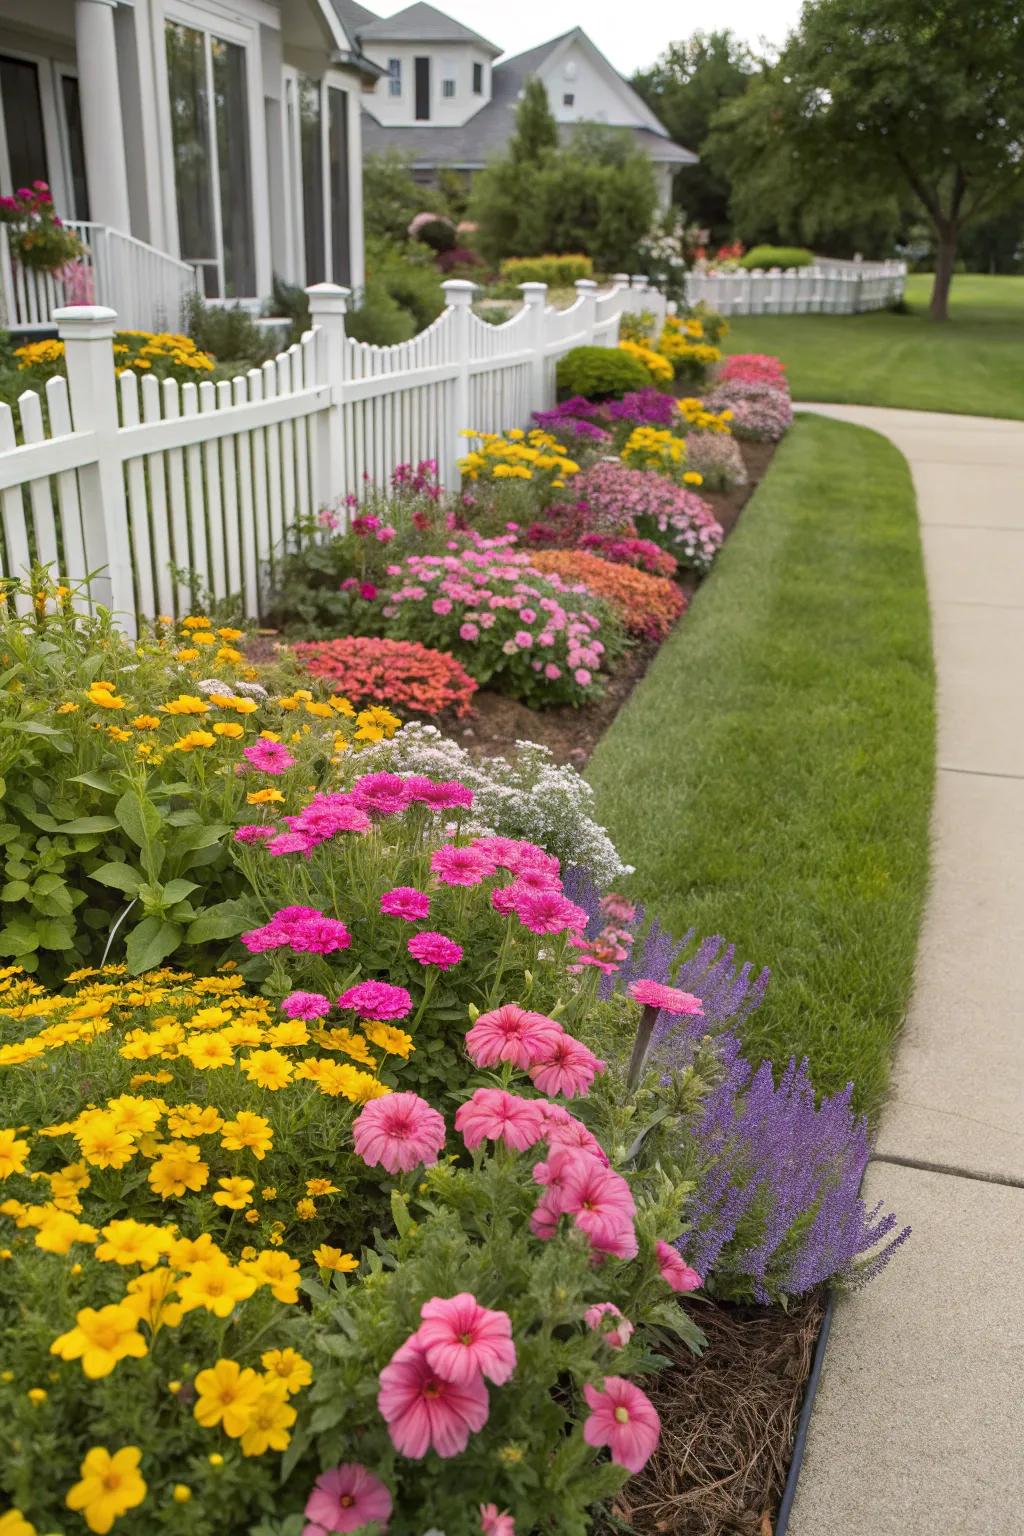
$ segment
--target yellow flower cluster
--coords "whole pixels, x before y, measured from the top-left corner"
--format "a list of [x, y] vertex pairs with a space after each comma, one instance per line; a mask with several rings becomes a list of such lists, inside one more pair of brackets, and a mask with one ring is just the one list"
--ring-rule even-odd
[[685, 423], [696, 430], [724, 434], [731, 433], [730, 423], [733, 418], [733, 412], [727, 409], [720, 412], [708, 411], [702, 399], [695, 397], [688, 397], [677, 400], [677, 406]]
[[692, 340], [683, 331], [671, 328], [667, 321], [658, 341], [658, 351], [671, 362], [675, 369], [690, 363], [702, 366], [709, 366], [720, 361], [722, 355], [719, 348], [705, 342]]
[[521, 480], [545, 479], [552, 488], [562, 488], [567, 478], [579, 473], [579, 465], [567, 456], [567, 450], [551, 434], [537, 429], [526, 432], [520, 429], [511, 429], [502, 434], [464, 430], [461, 435], [480, 442], [482, 446], [459, 459], [458, 466], [466, 480]]
[[28, 343], [14, 350], [14, 355], [18, 360], [19, 371], [25, 371], [37, 367], [51, 367], [64, 359], [65, 347], [63, 342], [55, 339], [49, 339], [36, 342]]
[[649, 373], [654, 384], [669, 383], [673, 377], [673, 367], [666, 357], [649, 347], [627, 339], [619, 340], [618, 347], [643, 365]]
[[695, 472], [682, 470], [686, 460], [685, 440], [666, 429], [660, 429], [648, 426], [638, 426], [632, 432], [621, 452], [622, 462], [633, 469], [654, 470], [680, 480], [685, 484], [695, 486], [702, 484], [703, 477]]
[[[126, 330], [115, 333], [113, 349], [116, 370], [119, 374], [129, 368], [140, 373], [151, 371], [163, 377], [174, 377], [184, 381], [211, 373], [216, 365], [214, 359], [200, 349], [190, 337], [177, 333], [153, 333], [142, 331]], [[64, 361], [65, 345], [63, 341], [52, 339], [27, 344], [15, 349], [19, 370], [24, 371], [41, 367], [51, 370], [60, 368]]]

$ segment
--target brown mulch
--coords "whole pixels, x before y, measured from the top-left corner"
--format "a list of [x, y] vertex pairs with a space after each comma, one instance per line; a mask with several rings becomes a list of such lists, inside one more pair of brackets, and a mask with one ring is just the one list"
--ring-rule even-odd
[[601, 1536], [627, 1530], [649, 1536], [773, 1536], [775, 1517], [789, 1470], [796, 1427], [826, 1302], [824, 1288], [793, 1303], [790, 1310], [706, 1304], [693, 1314], [708, 1339], [705, 1354], [696, 1358], [682, 1345], [670, 1352], [674, 1365], [659, 1376], [644, 1380], [644, 1388], [660, 1415], [662, 1428], [658, 1449], [646, 1467], [627, 1483], [595, 1530]]

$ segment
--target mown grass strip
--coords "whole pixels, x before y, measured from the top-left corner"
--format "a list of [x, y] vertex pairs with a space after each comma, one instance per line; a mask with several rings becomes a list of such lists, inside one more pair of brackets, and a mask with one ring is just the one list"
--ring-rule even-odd
[[819, 1089], [833, 1091], [854, 1080], [858, 1105], [874, 1112], [884, 1095], [892, 1046], [906, 1009], [928, 867], [928, 824], [934, 769], [934, 682], [928, 611], [914, 496], [907, 466], [895, 448], [875, 433], [823, 419], [804, 416], [788, 436], [696, 600], [597, 749], [587, 773], [597, 791], [599, 813], [626, 858], [637, 867], [636, 891], [667, 924], [726, 936], [744, 957], [773, 968], [767, 1001], [749, 1022], [748, 1053], [780, 1063], [807, 1054]]

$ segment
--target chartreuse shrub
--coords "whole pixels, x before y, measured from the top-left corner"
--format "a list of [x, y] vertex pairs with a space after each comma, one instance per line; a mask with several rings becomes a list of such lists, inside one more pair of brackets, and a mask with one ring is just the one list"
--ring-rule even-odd
[[500, 275], [504, 280], [519, 283], [528, 281], [545, 283], [550, 287], [570, 287], [578, 280], [591, 278], [593, 274], [593, 262], [591, 257], [581, 254], [564, 254], [535, 257], [510, 257], [500, 263]]
[[651, 386], [651, 374], [642, 362], [620, 347], [581, 346], [572, 349], [558, 361], [556, 372], [557, 389], [560, 397], [581, 396], [591, 400], [619, 398], [631, 391], [641, 391]]
[[813, 264], [815, 259], [813, 252], [806, 248], [778, 246], [764, 244], [751, 247], [740, 259], [739, 265], [746, 270], [775, 268], [788, 269], [805, 267]]

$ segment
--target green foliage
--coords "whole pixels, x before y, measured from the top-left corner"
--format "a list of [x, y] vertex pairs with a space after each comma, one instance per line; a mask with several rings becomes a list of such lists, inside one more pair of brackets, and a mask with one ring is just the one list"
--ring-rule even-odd
[[271, 307], [275, 315], [289, 317], [291, 324], [290, 340], [294, 343], [300, 340], [302, 335], [310, 328], [310, 316], [308, 298], [303, 288], [288, 283], [276, 274], [273, 275]]
[[411, 312], [403, 308], [389, 292], [381, 279], [369, 281], [361, 294], [359, 303], [346, 314], [346, 333], [357, 340], [381, 346], [394, 345], [410, 339], [416, 332], [417, 328]]
[[565, 254], [534, 257], [512, 257], [501, 262], [500, 273], [503, 280], [517, 283], [530, 281], [547, 283], [550, 287], [570, 286], [580, 279], [590, 279], [593, 275], [593, 262], [589, 256]]
[[451, 220], [444, 216], [438, 215], [422, 222], [416, 226], [414, 239], [438, 253], [453, 249], [456, 243], [455, 229]]
[[202, 351], [209, 353], [219, 362], [239, 362], [256, 366], [274, 355], [277, 349], [274, 340], [258, 327], [249, 312], [243, 308], [207, 304], [199, 294], [193, 292], [185, 301], [183, 319], [184, 329]]
[[385, 152], [367, 155], [363, 165], [363, 198], [365, 235], [368, 240], [387, 240], [398, 243], [406, 242], [409, 224], [417, 213], [426, 210], [444, 212], [444, 200], [435, 190], [417, 183], [411, 173], [411, 155], [391, 146]]
[[746, 252], [739, 262], [740, 266], [746, 270], [777, 268], [790, 269], [805, 267], [813, 264], [815, 257], [811, 250], [800, 247], [779, 246], [763, 244], [754, 246]]
[[427, 327], [445, 306], [440, 276], [428, 252], [408, 241], [404, 246], [378, 240], [367, 242], [366, 255], [367, 286], [375, 291], [383, 289], [390, 298], [412, 317], [414, 334]]
[[619, 348], [581, 346], [573, 349], [559, 360], [556, 373], [557, 387], [560, 396], [569, 397], [579, 395], [591, 400], [620, 398], [627, 393], [650, 387], [651, 380], [648, 371], [640, 361]]
[[524, 83], [516, 116], [515, 129], [509, 141], [509, 156], [513, 162], [539, 164], [558, 147], [559, 140], [557, 123], [552, 113], [546, 88], [538, 77], [530, 75]]

